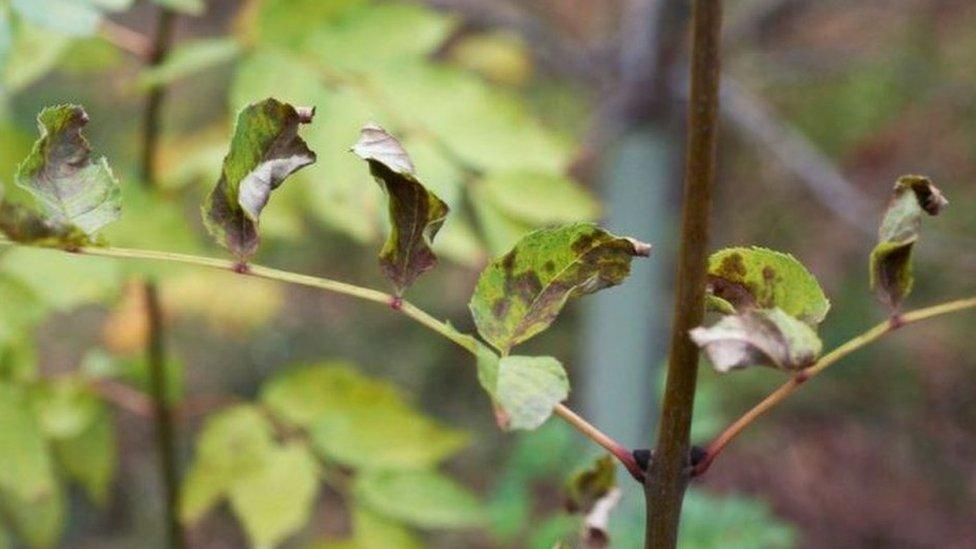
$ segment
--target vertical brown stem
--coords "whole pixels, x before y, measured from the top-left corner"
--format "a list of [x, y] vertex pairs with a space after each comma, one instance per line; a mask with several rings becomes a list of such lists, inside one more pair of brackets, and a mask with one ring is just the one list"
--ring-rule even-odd
[[715, 155], [718, 117], [719, 51], [722, 5], [721, 0], [695, 0], [693, 8], [693, 41], [686, 164], [683, 201], [683, 217], [676, 283], [676, 295], [667, 379], [655, 453], [649, 468], [645, 488], [647, 506], [646, 523], [646, 548], [676, 548], [678, 527], [683, 498], [690, 472], [689, 453], [689, 438], [697, 376], [698, 350], [688, 336], [689, 330], [700, 324], [703, 316], [709, 216], [715, 172]]
[[[164, 516], [168, 545], [171, 549], [182, 549], [185, 545], [184, 533], [179, 519], [178, 508], [180, 497], [176, 443], [173, 416], [173, 411], [169, 405], [169, 391], [166, 373], [165, 332], [164, 319], [159, 301], [157, 285], [150, 278], [144, 282], [145, 308], [148, 319], [147, 365], [150, 377], [150, 386], [154, 412], [156, 443], [160, 466], [165, 502]], [[159, 143], [161, 110], [166, 91], [164, 86], [155, 86], [148, 92], [143, 115], [143, 147], [140, 167], [143, 184], [150, 189], [154, 188], [158, 177], [156, 161]], [[165, 60], [171, 46], [176, 18], [175, 13], [165, 8], [158, 8], [158, 19], [147, 64], [155, 67]]]

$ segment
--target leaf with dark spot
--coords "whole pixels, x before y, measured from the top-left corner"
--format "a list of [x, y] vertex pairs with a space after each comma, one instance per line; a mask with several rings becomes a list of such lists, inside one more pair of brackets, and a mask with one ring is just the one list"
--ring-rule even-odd
[[822, 343], [811, 327], [778, 308], [763, 310], [748, 310], [740, 314], [726, 316], [711, 327], [699, 327], [690, 331], [691, 338], [700, 347], [704, 349], [715, 369], [721, 372], [753, 366], [767, 366], [786, 371], [798, 371], [814, 363], [822, 351]]
[[408, 154], [394, 137], [375, 124], [368, 124], [362, 128], [359, 140], [352, 148], [353, 152], [368, 162], [371, 173], [387, 194], [391, 232], [380, 254], [380, 262], [384, 275], [393, 282], [399, 295], [421, 275], [436, 266], [437, 258], [431, 248], [432, 242], [444, 222], [449, 210], [445, 203], [422, 185], [416, 177], [415, 169]]
[[831, 306], [815, 277], [797, 260], [791, 255], [759, 247], [724, 248], [709, 258], [707, 306], [726, 315], [753, 309], [769, 309], [778, 307], [787, 313], [812, 325], [819, 324], [825, 317]]
[[539, 230], [524, 236], [511, 251], [494, 261], [482, 272], [469, 306], [480, 334], [505, 355], [515, 345], [543, 331], [553, 322], [568, 300], [619, 284], [629, 275], [631, 259], [635, 256], [648, 256], [651, 246], [632, 239], [615, 236], [590, 223], [579, 223], [556, 228]]
[[37, 208], [4, 202], [0, 207], [0, 230], [11, 240], [39, 245], [75, 248], [96, 242], [95, 236], [100, 229], [121, 215], [121, 193], [118, 182], [104, 158], [92, 161], [90, 147], [81, 130], [89, 120], [87, 113], [79, 106], [64, 105], [44, 109], [37, 118], [41, 136], [35, 143], [30, 154], [19, 166], [16, 176], [16, 183], [31, 194], [36, 202]]
[[246, 260], [256, 251], [260, 241], [258, 232], [259, 218], [271, 195], [291, 174], [315, 162], [316, 156], [298, 135], [298, 126], [312, 122], [314, 108], [295, 107], [270, 98], [247, 106], [239, 115], [230, 149], [224, 160], [220, 179], [207, 198], [203, 208], [204, 223], [217, 241], [242, 260]]
[[566, 488], [567, 498], [566, 507], [569, 512], [585, 516], [581, 536], [584, 546], [588, 548], [601, 548], [609, 546], [609, 534], [608, 529], [610, 514], [621, 498], [621, 490], [617, 487], [616, 474], [616, 464], [612, 456], [606, 455], [598, 459], [587, 468], [579, 471], [570, 478]]
[[948, 202], [927, 177], [915, 175], [907, 175], [899, 178], [894, 187], [894, 191], [879, 230], [879, 242], [870, 255], [870, 286], [891, 308], [896, 309], [904, 298], [911, 292], [914, 282], [911, 259], [914, 244], [919, 238], [919, 230], [923, 214], [938, 215]]

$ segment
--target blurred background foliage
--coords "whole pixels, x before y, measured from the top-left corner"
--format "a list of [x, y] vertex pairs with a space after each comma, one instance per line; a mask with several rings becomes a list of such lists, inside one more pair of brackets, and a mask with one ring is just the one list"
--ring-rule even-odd
[[[498, 433], [467, 356], [382, 309], [303, 289], [182, 267], [69, 256], [42, 250], [3, 247], [0, 251], [0, 450], [0, 481], [0, 547], [130, 547], [162, 544], [161, 496], [145, 391], [146, 314], [137, 281], [149, 272], [159, 281], [168, 327], [168, 371], [179, 416], [180, 452], [185, 491], [181, 512], [194, 547], [551, 547], [557, 539], [574, 540], [581, 524], [563, 512], [563, 480], [598, 452], [557, 420], [530, 434]], [[34, 116], [44, 105], [82, 103], [93, 119], [87, 131], [96, 151], [108, 157], [124, 184], [124, 216], [106, 232], [112, 245], [219, 255], [200, 226], [199, 203], [218, 175], [238, 108], [269, 95], [319, 110], [304, 135], [320, 160], [282, 188], [264, 214], [261, 263], [384, 288], [374, 255], [386, 231], [381, 192], [349, 149], [365, 121], [378, 121], [402, 138], [424, 182], [454, 210], [434, 246], [445, 261], [417, 285], [411, 299], [469, 329], [466, 303], [479, 268], [533, 227], [607, 216], [598, 166], [607, 161], [616, 93], [628, 80], [613, 59], [628, 47], [627, 13], [645, 0], [406, 1], [352, 0], [0, 0], [0, 177], [8, 199], [21, 196], [12, 175], [36, 136]], [[821, 332], [830, 346], [884, 316], [867, 291], [866, 256], [891, 183], [903, 172], [928, 173], [954, 202], [921, 246], [915, 304], [971, 293], [976, 265], [976, 186], [975, 34], [976, 8], [964, 0], [827, 1], [741, 0], [728, 2], [725, 113], [714, 246], [756, 244], [792, 252], [818, 276], [835, 306]], [[973, 319], [961, 317], [919, 326], [850, 359], [750, 430], [687, 495], [681, 547], [967, 547], [976, 540], [976, 415]], [[782, 380], [769, 371], [747, 371], [720, 378], [703, 367], [694, 437], [701, 442]], [[138, 179], [144, 94], [159, 85], [167, 87], [159, 181], [149, 189]], [[143, 59], [160, 5], [179, 12], [175, 47], [162, 65], [146, 69]], [[682, 143], [682, 57], [663, 48], [671, 62], [662, 119], [676, 148]], [[642, 535], [642, 496], [631, 489], [610, 524], [617, 547], [636, 547]], [[530, 345], [578, 366], [578, 313]], [[651, 260], [671, 264], [667, 233], [634, 235], [660, 246]], [[654, 191], [669, 210], [676, 210], [678, 173], [669, 188]], [[656, 316], [668, 318], [668, 305], [648, 302]]]

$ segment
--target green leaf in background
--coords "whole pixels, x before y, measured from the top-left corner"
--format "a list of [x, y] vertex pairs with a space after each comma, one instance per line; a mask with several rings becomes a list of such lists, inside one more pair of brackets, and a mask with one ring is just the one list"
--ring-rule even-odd
[[2, 67], [2, 79], [9, 93], [13, 93], [22, 89], [36, 81], [55, 66], [72, 41], [70, 36], [38, 26], [22, 19], [9, 21], [11, 37], [10, 51]]
[[231, 507], [240, 519], [249, 538], [255, 547], [273, 547], [303, 527], [309, 520], [318, 487], [319, 468], [314, 457], [302, 443], [292, 443], [270, 451], [259, 468], [250, 471], [236, 480], [229, 493]]
[[183, 482], [180, 516], [183, 522], [192, 523], [200, 518], [225, 495], [229, 492], [238, 480], [256, 471], [260, 471], [273, 448], [272, 426], [256, 407], [245, 405], [240, 405], [227, 409], [208, 419], [198, 438], [195, 459]]
[[354, 469], [420, 469], [432, 467], [467, 446], [469, 438], [466, 433], [451, 429], [421, 414], [405, 402], [400, 393], [391, 385], [362, 376], [349, 366], [341, 362], [292, 370], [269, 382], [261, 397], [269, 408], [284, 419], [307, 429], [314, 447], [325, 457]]
[[699, 488], [691, 488], [686, 495], [679, 532], [678, 546], [684, 549], [712, 549], [718, 547], [761, 547], [765, 549], [790, 549], [796, 545], [798, 536], [795, 528], [775, 515], [766, 503], [761, 500], [732, 495], [719, 496], [710, 494]]
[[315, 109], [303, 107], [296, 108], [271, 98], [247, 106], [239, 115], [230, 150], [224, 161], [221, 177], [203, 206], [203, 219], [211, 234], [241, 260], [245, 260], [255, 253], [259, 243], [258, 226], [260, 213], [266, 205], [273, 190], [279, 187], [287, 177], [296, 171], [315, 162], [315, 155], [297, 134], [299, 125], [310, 123]]
[[52, 490], [42, 496], [29, 498], [20, 496], [14, 493], [0, 490], [0, 515], [5, 518], [13, 533], [30, 549], [52, 549], [58, 545], [65, 522], [66, 504], [64, 491], [59, 484], [53, 483]]
[[500, 359], [489, 350], [485, 348], [485, 354], [478, 357], [479, 381], [504, 413], [504, 428], [532, 430], [542, 425], [550, 416], [554, 407], [568, 397], [569, 387], [568, 377], [562, 365], [557, 359], [547, 356], [505, 356]]
[[406, 528], [398, 523], [377, 515], [359, 505], [355, 505], [351, 511], [353, 535], [349, 538], [337, 541], [326, 541], [312, 545], [309, 549], [420, 549], [424, 546], [419, 539]]
[[897, 309], [903, 299], [911, 292], [914, 281], [912, 266], [912, 250], [919, 237], [919, 229], [923, 215], [938, 215], [948, 202], [927, 177], [915, 175], [907, 175], [899, 178], [894, 187], [894, 191], [879, 230], [879, 242], [870, 255], [870, 286], [892, 309]]
[[31, 411], [27, 394], [22, 388], [6, 383], [0, 383], [0, 492], [6, 491], [26, 501], [35, 501], [52, 496], [57, 488], [52, 472], [50, 455], [40, 427]]
[[413, 164], [408, 154], [394, 137], [377, 125], [369, 124], [362, 128], [359, 139], [352, 149], [355, 154], [368, 162], [371, 173], [387, 194], [389, 201], [390, 234], [380, 254], [380, 263], [385, 276], [393, 282], [399, 295], [414, 282], [416, 278], [436, 265], [437, 258], [430, 246], [448, 214], [448, 205], [418, 182]]
[[370, 2], [370, 0], [330, 0], [326, 2], [319, 0], [264, 0], [254, 5], [257, 9], [242, 20], [237, 27], [240, 35], [249, 43], [256, 43], [260, 51], [281, 48], [308, 50], [305, 41], [314, 33], [338, 21], [346, 14]]
[[238, 56], [241, 51], [241, 46], [237, 41], [229, 38], [215, 38], [192, 40], [180, 43], [161, 64], [145, 69], [139, 77], [138, 84], [144, 88], [149, 88], [167, 85], [193, 74], [211, 67], [229, 62]]
[[355, 477], [354, 495], [358, 502], [379, 515], [422, 528], [468, 528], [482, 525], [485, 518], [485, 510], [474, 494], [442, 474], [432, 471], [376, 471]]
[[22, 285], [30, 289], [48, 309], [58, 311], [67, 312], [81, 305], [103, 300], [107, 297], [118, 294], [120, 283], [120, 262], [106, 261], [102, 258], [63, 254], [53, 254], [45, 250], [26, 247], [15, 247], [5, 251], [0, 257], [0, 269], [8, 275], [17, 278]]
[[711, 255], [708, 268], [709, 303], [712, 308], [728, 314], [755, 308], [763, 309], [780, 308], [786, 313], [812, 325], [819, 324], [827, 314], [830, 304], [816, 278], [798, 261], [791, 255], [759, 247], [740, 247], [723, 249]]
[[541, 173], [526, 171], [492, 173], [477, 184], [484, 188], [482, 197], [496, 205], [499, 209], [515, 219], [537, 226], [596, 219], [600, 213], [600, 206], [596, 199], [572, 180], [562, 175]]
[[16, 342], [21, 339], [27, 339], [28, 331], [34, 327], [44, 319], [45, 313], [43, 302], [30, 286], [22, 282], [19, 278], [4, 272], [0, 272], [0, 346]]
[[152, 0], [158, 5], [190, 15], [198, 16], [203, 15], [206, 11], [206, 5], [205, 0]]
[[771, 367], [785, 371], [797, 371], [813, 364], [819, 356], [822, 349], [822, 342], [810, 326], [777, 308], [760, 310], [748, 310], [742, 314], [725, 316], [712, 327], [699, 327], [690, 331], [691, 339], [706, 352], [714, 368], [719, 372], [759, 365]]
[[30, 387], [28, 395], [30, 407], [37, 419], [38, 425], [46, 438], [57, 439], [69, 439], [77, 436], [89, 427], [101, 409], [101, 404], [94, 392], [87, 386], [83, 380], [75, 377], [65, 377], [53, 379], [42, 380]]
[[576, 472], [568, 481], [566, 486], [567, 508], [570, 512], [587, 514], [599, 500], [603, 498], [613, 489], [617, 486], [616, 471], [616, 463], [613, 457], [608, 454], [595, 460], [587, 467]]
[[68, 476], [79, 484], [86, 492], [91, 500], [102, 507], [107, 504], [110, 486], [117, 464], [116, 431], [111, 411], [102, 404], [101, 409], [85, 430], [73, 437], [54, 441], [54, 448], [58, 463]]
[[95, 34], [102, 19], [102, 14], [98, 1], [94, 0], [12, 0], [10, 4], [14, 11], [27, 20], [39, 26], [68, 35], [83, 36]]
[[494, 261], [482, 272], [469, 305], [480, 334], [505, 355], [515, 345], [528, 339], [546, 329], [555, 319], [568, 300], [619, 284], [629, 275], [632, 257], [649, 255], [650, 246], [629, 238], [617, 237], [590, 223], [578, 223], [557, 228], [538, 230], [522, 238], [516, 246], [504, 256]]

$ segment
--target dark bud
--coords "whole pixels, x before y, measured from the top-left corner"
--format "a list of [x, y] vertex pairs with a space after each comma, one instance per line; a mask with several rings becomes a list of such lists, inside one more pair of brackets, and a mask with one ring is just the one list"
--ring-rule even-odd
[[695, 467], [703, 460], [707, 457], [707, 451], [703, 448], [699, 446], [692, 446], [689, 457], [691, 466]]
[[653, 452], [649, 449], [637, 449], [632, 451], [633, 456], [640, 469], [646, 472], [647, 471], [653, 456]]

